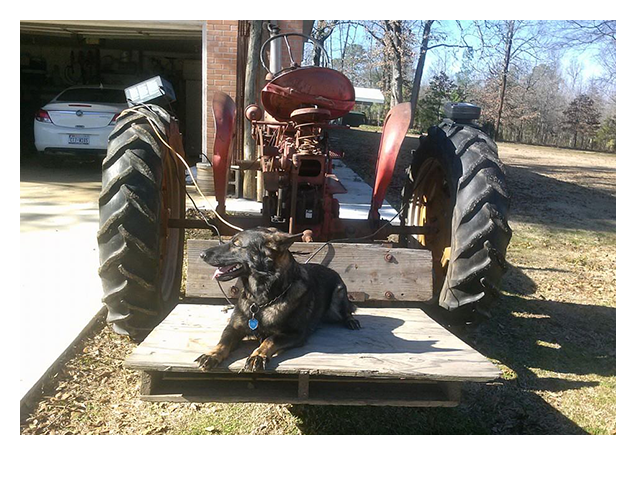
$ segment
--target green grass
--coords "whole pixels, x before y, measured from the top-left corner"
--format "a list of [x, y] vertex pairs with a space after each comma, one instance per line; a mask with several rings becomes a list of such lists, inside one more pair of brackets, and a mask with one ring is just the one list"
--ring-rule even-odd
[[195, 415], [178, 430], [177, 434], [197, 435], [216, 434], [231, 435], [254, 434], [300, 434], [296, 419], [288, 412], [287, 406], [259, 404], [238, 404], [215, 404], [210, 411], [199, 412]]

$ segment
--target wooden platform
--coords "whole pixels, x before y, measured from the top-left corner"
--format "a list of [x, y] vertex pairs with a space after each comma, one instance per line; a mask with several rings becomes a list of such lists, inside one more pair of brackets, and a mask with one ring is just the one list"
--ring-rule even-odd
[[126, 360], [125, 365], [144, 372], [142, 398], [155, 401], [306, 403], [319, 404], [426, 406], [454, 406], [459, 403], [462, 382], [490, 382], [500, 376], [500, 370], [488, 360], [435, 322], [418, 308], [360, 308], [356, 315], [363, 328], [355, 331], [337, 326], [325, 326], [312, 335], [305, 346], [290, 350], [273, 359], [262, 373], [239, 373], [248, 355], [258, 344], [254, 341], [245, 341], [215, 373], [200, 372], [194, 360], [217, 343], [231, 313], [216, 305], [180, 304], [146, 339]]

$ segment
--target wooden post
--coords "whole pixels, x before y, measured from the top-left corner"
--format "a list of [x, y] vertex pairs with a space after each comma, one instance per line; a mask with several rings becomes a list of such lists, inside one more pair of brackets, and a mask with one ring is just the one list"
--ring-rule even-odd
[[242, 113], [246, 108], [245, 99], [246, 64], [247, 50], [249, 38], [249, 21], [243, 20], [238, 20], [237, 51], [237, 67], [236, 82], [237, 88], [235, 101], [238, 114], [235, 121], [235, 138], [233, 148], [234, 154], [232, 163], [243, 160], [245, 151], [243, 143], [240, 139], [244, 137], [244, 129], [250, 129], [249, 125], [246, 126], [246, 118]]
[[155, 381], [159, 380], [160, 376], [159, 372], [149, 371], [140, 371], [140, 395], [143, 397], [152, 395], [153, 391], [153, 386], [155, 385]]
[[262, 173], [261, 169], [257, 170], [256, 179], [256, 200], [259, 202], [263, 202], [264, 190], [263, 180]]
[[298, 378], [298, 398], [302, 400], [307, 400], [309, 397], [309, 374], [304, 372], [300, 372]]
[[[250, 29], [245, 80], [245, 103], [248, 105], [256, 103], [256, 90], [257, 78], [260, 66], [259, 57], [262, 33], [262, 20], [252, 20], [250, 23]], [[243, 177], [243, 197], [250, 199], [257, 199], [257, 174], [255, 169], [245, 170]], [[251, 125], [244, 128], [243, 144], [245, 153], [244, 158], [248, 161], [255, 161], [257, 158], [256, 146], [251, 134]]]

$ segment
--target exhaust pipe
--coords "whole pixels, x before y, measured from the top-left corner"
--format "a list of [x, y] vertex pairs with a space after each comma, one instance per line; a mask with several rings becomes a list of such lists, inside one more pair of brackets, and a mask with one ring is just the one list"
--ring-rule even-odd
[[[274, 76], [282, 69], [282, 60], [281, 56], [282, 48], [281, 38], [273, 40], [270, 44], [270, 48], [269, 69]], [[270, 38], [276, 35], [280, 34], [280, 29], [277, 25], [273, 23], [269, 23], [267, 28], [270, 33]]]

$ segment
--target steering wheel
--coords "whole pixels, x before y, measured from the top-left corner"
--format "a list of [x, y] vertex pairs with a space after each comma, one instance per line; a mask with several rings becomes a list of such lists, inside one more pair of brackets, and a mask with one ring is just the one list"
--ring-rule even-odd
[[330, 60], [327, 52], [323, 46], [318, 41], [311, 37], [300, 33], [284, 33], [272, 36], [265, 41], [261, 46], [260, 55], [261, 64], [269, 74], [274, 75], [274, 73], [270, 71], [265, 61], [264, 56], [265, 49], [272, 41], [280, 38], [284, 38], [291, 63], [289, 67], [282, 69], [278, 74], [286, 70], [300, 66], [300, 64], [295, 62], [293, 57], [292, 50], [287, 38], [291, 36], [299, 36], [308, 40], [309, 40], [324, 53], [325, 65], [330, 64]]

